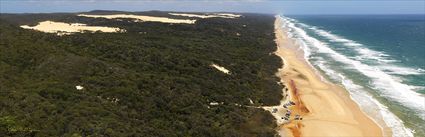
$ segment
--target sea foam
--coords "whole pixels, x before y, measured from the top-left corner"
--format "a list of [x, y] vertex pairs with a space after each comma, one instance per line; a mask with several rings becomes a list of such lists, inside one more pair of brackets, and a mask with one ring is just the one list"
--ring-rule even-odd
[[317, 49], [316, 52], [327, 54], [335, 60], [345, 64], [350, 67], [355, 69], [371, 79], [372, 87], [380, 92], [384, 96], [388, 97], [416, 110], [421, 114], [425, 113], [425, 109], [424, 98], [417, 93], [411, 90], [414, 88], [399, 82], [395, 78], [379, 69], [379, 67], [374, 66], [370, 66], [359, 61], [351, 59], [343, 54], [339, 53], [332, 49], [326, 44], [306, 34], [304, 30], [297, 28], [295, 33], [299, 33], [300, 38], [306, 41], [305, 43], [310, 43], [307, 45]]
[[[399, 137], [413, 137], [412, 130], [403, 126], [403, 121], [396, 116], [388, 110], [388, 108], [379, 102], [366, 92], [361, 92], [365, 90], [365, 89], [348, 79], [342, 74], [332, 70], [326, 63], [326, 61], [322, 60], [315, 64], [322, 70], [326, 70], [326, 74], [330, 76], [333, 80], [341, 81], [341, 83], [349, 92], [351, 97], [362, 109], [365, 112], [373, 119], [382, 127], [388, 126], [392, 131], [392, 136]], [[384, 123], [379, 120], [382, 119]], [[389, 136], [385, 135], [385, 131], [383, 136]]]
[[330, 41], [333, 42], [341, 43], [341, 44], [346, 46], [352, 50], [356, 51], [359, 56], [358, 56], [353, 59], [360, 61], [371, 61], [371, 60], [378, 64], [380, 69], [385, 72], [388, 72], [388, 74], [407, 75], [423, 75], [425, 72], [418, 69], [400, 66], [395, 64], [388, 64], [391, 63], [396, 63], [400, 61], [398, 61], [390, 58], [390, 56], [383, 52], [379, 51], [372, 50], [368, 48], [364, 47], [364, 45], [352, 40], [347, 39], [343, 37], [333, 34], [331, 32], [323, 30], [313, 26], [311, 27], [305, 24], [300, 25], [304, 27], [305, 27], [326, 38]]
[[[365, 59], [374, 60], [385, 60], [381, 62], [392, 62], [392, 59], [387, 59], [388, 55], [384, 53], [368, 49], [362, 46], [362, 44], [356, 42], [317, 28], [283, 16], [282, 19], [286, 23], [284, 26], [288, 27], [293, 38], [297, 40], [302, 47], [307, 47], [304, 49], [308, 49], [309, 56], [304, 56], [309, 62], [313, 54], [325, 54], [338, 62], [345, 64], [346, 65], [340, 67], [348, 69], [354, 69], [370, 79], [369, 85], [384, 97], [400, 103], [407, 107], [417, 111], [417, 114], [421, 114], [425, 113], [424, 97], [413, 91], [414, 87], [404, 84], [397, 78], [387, 73], [391, 71], [395, 72], [397, 70], [399, 71], [404, 69], [411, 72], [409, 68], [396, 67], [392, 66], [390, 67], [386, 66], [387, 69], [382, 69], [382, 66], [374, 66], [360, 62]], [[402, 121], [393, 114], [382, 104], [375, 99], [365, 91], [362, 86], [356, 84], [341, 73], [334, 70], [325, 63], [326, 61], [322, 58], [314, 58], [319, 60], [313, 63], [326, 73], [330, 77], [335, 80], [340, 81], [343, 86], [349, 91], [352, 97], [363, 109], [372, 108], [377, 108], [382, 116], [387, 126], [391, 127], [394, 136], [413, 136], [410, 130], [404, 126]], [[351, 58], [332, 49], [328, 44], [308, 35], [306, 31], [300, 28], [305, 28], [313, 30], [316, 33], [328, 39], [332, 42], [339, 42], [357, 51], [357, 52], [361, 57], [356, 59]], [[374, 58], [370, 58], [370, 55], [374, 55]], [[421, 72], [417, 72], [409, 74], [417, 74]], [[425, 117], [419, 116], [423, 119]]]

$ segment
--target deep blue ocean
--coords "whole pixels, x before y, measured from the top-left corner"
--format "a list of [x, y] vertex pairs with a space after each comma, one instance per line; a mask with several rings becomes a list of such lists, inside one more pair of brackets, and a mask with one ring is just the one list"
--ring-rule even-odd
[[282, 16], [282, 20], [286, 23], [281, 28], [286, 30], [291, 37], [294, 38], [304, 51], [306, 60], [327, 78], [332, 81], [344, 87], [349, 91], [351, 96], [361, 107], [368, 115], [382, 125], [388, 126], [387, 130], [392, 131], [393, 136], [425, 136], [425, 20], [425, 15], [299, 15], [297, 16]]

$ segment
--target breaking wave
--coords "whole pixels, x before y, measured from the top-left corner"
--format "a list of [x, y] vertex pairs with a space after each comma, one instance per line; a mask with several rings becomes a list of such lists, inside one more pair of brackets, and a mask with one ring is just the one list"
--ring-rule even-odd
[[[398, 62], [385, 53], [367, 48], [362, 44], [331, 33], [331, 32], [320, 29], [316, 27], [301, 23], [294, 19], [284, 17], [280, 17], [283, 22], [283, 27], [291, 38], [293, 38], [301, 47], [304, 51], [304, 56], [307, 61], [322, 70], [330, 78], [341, 83], [349, 92], [351, 96], [369, 116], [375, 119], [379, 117], [384, 120], [385, 124], [392, 129], [393, 136], [413, 136], [412, 131], [404, 126], [403, 121], [389, 111], [387, 107], [375, 99], [366, 89], [372, 89], [377, 92], [381, 96], [387, 99], [397, 102], [402, 105], [415, 111], [418, 116], [425, 119], [421, 114], [425, 113], [425, 102], [424, 97], [414, 91], [419, 87], [402, 83], [402, 79], [395, 75], [424, 75], [424, 70], [405, 67], [392, 64]], [[362, 85], [353, 81], [353, 80], [346, 76], [349, 71], [363, 76], [368, 79], [368, 83]], [[353, 56], [346, 55], [332, 48], [336, 45], [351, 51], [355, 51]], [[318, 36], [326, 39], [330, 42], [328, 43], [324, 42], [308, 34], [305, 30], [309, 30]], [[336, 67], [331, 65], [331, 61], [342, 65]], [[329, 43], [337, 43], [331, 46]], [[370, 114], [380, 114], [376, 116]]]

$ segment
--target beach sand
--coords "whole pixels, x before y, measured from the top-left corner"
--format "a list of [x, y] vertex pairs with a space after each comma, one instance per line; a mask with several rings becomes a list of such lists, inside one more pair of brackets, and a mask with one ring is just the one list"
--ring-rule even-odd
[[[277, 112], [271, 114], [276, 118], [279, 125], [278, 131], [281, 136], [302, 136], [311, 137], [322, 136], [326, 137], [335, 136], [341, 137], [342, 136], [383, 136], [382, 129], [376, 123], [360, 110], [359, 106], [351, 99], [348, 92], [343, 88], [337, 85], [331, 83], [326, 80], [305, 61], [302, 51], [292, 39], [288, 38], [284, 30], [280, 28], [282, 22], [278, 18], [275, 23], [276, 42], [279, 49], [274, 53], [284, 60], [284, 65], [277, 74], [288, 89], [288, 96], [286, 100], [282, 100], [281, 104], [285, 104], [290, 100], [297, 104], [287, 107], [292, 113], [288, 122], [282, 119], [288, 111], [281, 106], [262, 107], [272, 112], [274, 108], [278, 108]], [[298, 114], [304, 119], [301, 120], [294, 120], [294, 116]], [[283, 89], [283, 95], [287, 94]]]

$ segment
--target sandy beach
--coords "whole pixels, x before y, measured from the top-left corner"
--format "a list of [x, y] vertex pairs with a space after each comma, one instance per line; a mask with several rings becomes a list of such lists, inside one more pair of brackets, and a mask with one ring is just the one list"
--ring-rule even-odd
[[[276, 42], [279, 49], [274, 53], [284, 60], [284, 65], [277, 74], [288, 89], [288, 93], [283, 90], [284, 97], [288, 94], [287, 100], [282, 100], [281, 105], [277, 106], [264, 107], [264, 109], [271, 111], [273, 116], [276, 118], [279, 125], [279, 133], [283, 136], [304, 136], [308, 137], [315, 136], [339, 136], [383, 136], [382, 129], [373, 120], [368, 117], [350, 97], [347, 91], [343, 88], [327, 81], [304, 60], [303, 53], [291, 38], [288, 38], [284, 30], [280, 28], [282, 22], [278, 18], [275, 23]], [[286, 110], [282, 105], [290, 101], [294, 102], [296, 105], [289, 105]], [[289, 110], [291, 114], [288, 120], [283, 119]], [[303, 120], [294, 120], [295, 115], [299, 115]]]

